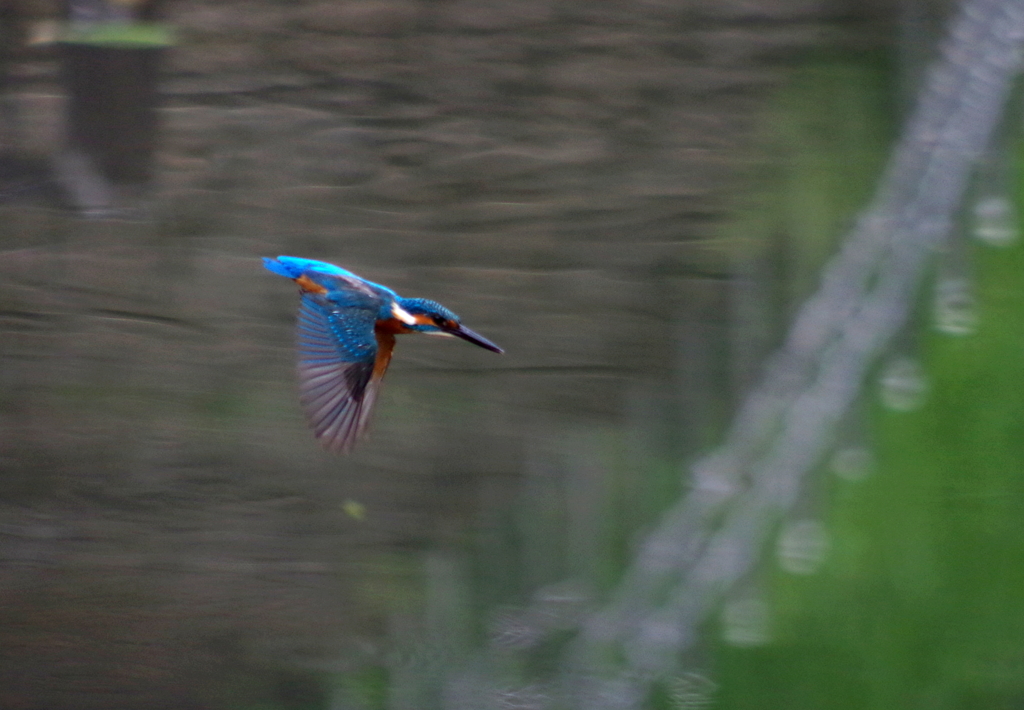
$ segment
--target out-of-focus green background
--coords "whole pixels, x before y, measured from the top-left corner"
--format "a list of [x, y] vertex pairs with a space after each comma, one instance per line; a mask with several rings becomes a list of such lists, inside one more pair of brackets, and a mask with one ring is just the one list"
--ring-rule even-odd
[[[720, 645], [722, 707], [876, 708], [889, 707], [993, 708], [1014, 707], [1024, 698], [1024, 668], [1021, 655], [1024, 555], [1022, 523], [1024, 455], [1024, 372], [1019, 365], [1024, 333], [1016, 326], [1024, 316], [1024, 297], [1017, 285], [1024, 255], [1020, 244], [995, 246], [981, 242], [966, 247], [974, 308], [953, 314], [926, 312], [912, 351], [920, 364], [896, 383], [886, 378], [865, 390], [865, 438], [871, 449], [834, 461], [831, 471], [822, 471], [825, 504], [813, 513], [829, 549], [812, 575], [802, 562], [785, 564], [785, 541], [778, 546], [781, 568], [771, 573], [772, 642], [754, 650]], [[1021, 163], [1016, 144], [1007, 146], [1012, 156], [1013, 201], [1020, 207]]]
[[[689, 487], [687, 465], [719, 440], [731, 415], [857, 210], [867, 202], [946, 15], [947, 3], [723, 2], [621, 2], [362, 0], [281, 3], [180, 0], [166, 7], [179, 44], [166, 50], [155, 187], [144, 208], [85, 220], [15, 173], [6, 174], [0, 207], [0, 706], [7, 708], [413, 709], [558, 708], [565, 654], [580, 620], [608, 597], [645, 532]], [[957, 243], [939, 258], [915, 320], [870, 383], [838, 446], [766, 549], [761, 569], [724, 606], [680, 667], [690, 668], [643, 699], [602, 699], [609, 708], [1012, 708], [1024, 703], [1022, 475], [1024, 471], [1024, 303], [1019, 242], [970, 239], [978, 226], [967, 211]], [[500, 357], [461, 343], [409, 337], [400, 340], [370, 437], [348, 458], [322, 452], [304, 425], [293, 386], [293, 286], [263, 270], [257, 257], [282, 253], [332, 261], [407, 295], [438, 299], [508, 351]], [[64, 100], [54, 54], [41, 45], [5, 55], [4, 142], [27, 163], [60, 149]], [[1015, 129], [1000, 144], [1010, 165], [1005, 198], [1019, 193]], [[964, 292], [953, 315], [932, 308], [945, 287]], [[26, 3], [25, 14], [44, 19], [53, 10]]]

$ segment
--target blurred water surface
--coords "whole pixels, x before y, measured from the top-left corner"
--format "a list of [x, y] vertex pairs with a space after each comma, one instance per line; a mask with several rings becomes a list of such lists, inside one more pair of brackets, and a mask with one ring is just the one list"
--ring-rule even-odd
[[[566, 640], [618, 581], [644, 531], [690, 486], [685, 466], [714, 443], [852, 214], [869, 196], [898, 112], [896, 71], [890, 67], [892, 18], [799, 2], [728, 5], [522, 3], [515, 11], [486, 2], [301, 3], [244, 8], [189, 0], [174, 7], [188, 39], [169, 56], [158, 184], [150, 211], [86, 221], [35, 200], [0, 204], [0, 705], [12, 708], [555, 708]], [[332, 261], [407, 295], [438, 299], [508, 351], [502, 358], [458, 342], [409, 337], [399, 342], [369, 438], [348, 458], [323, 453], [303, 423], [293, 383], [294, 288], [262, 270], [258, 256], [290, 254]], [[758, 578], [725, 604], [717, 634], [694, 646], [691, 666], [649, 700], [655, 707], [706, 708], [717, 690], [709, 659], [724, 638], [723, 675], [755, 663], [734, 649], [760, 649], [777, 635]], [[22, 146], [46, 151], [59, 142], [60, 95], [45, 57], [30, 56], [16, 93]], [[814, 490], [777, 539], [779, 565], [796, 578], [815, 574], [837, 545], [818, 518], [825, 492]], [[963, 279], [940, 290], [943, 328], [959, 332], [974, 327]], [[915, 360], [890, 364], [880, 401], [897, 410], [923, 392], [903, 386]], [[856, 439], [832, 465], [844, 482], [870, 477], [872, 457]], [[592, 708], [636, 708], [629, 684], [595, 683]]]

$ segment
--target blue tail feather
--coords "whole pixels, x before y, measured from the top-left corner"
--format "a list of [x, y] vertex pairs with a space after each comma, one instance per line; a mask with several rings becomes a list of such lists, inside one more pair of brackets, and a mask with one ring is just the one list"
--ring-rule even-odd
[[267, 257], [263, 257], [263, 261], [265, 268], [274, 273], [290, 278], [298, 278], [301, 274], [301, 270], [295, 268], [295, 265], [276, 259]]
[[360, 278], [350, 272], [330, 263], [304, 258], [280, 255], [276, 259], [265, 257], [263, 259], [265, 267], [274, 273], [291, 278], [298, 278], [305, 272], [309, 271], [349, 278]]

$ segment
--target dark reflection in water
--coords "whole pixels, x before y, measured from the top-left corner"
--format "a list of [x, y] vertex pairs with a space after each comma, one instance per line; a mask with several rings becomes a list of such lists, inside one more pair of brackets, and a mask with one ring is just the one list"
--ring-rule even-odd
[[[761, 233], [731, 236], [723, 220], [763, 99], [782, 74], [765, 59], [811, 46], [821, 28], [864, 42], [866, 25], [826, 25], [816, 9], [767, 3], [749, 16], [706, 7], [693, 16], [655, 3], [629, 9], [532, 3], [533, 20], [488, 4], [433, 24], [418, 3], [404, 3], [394, 13], [340, 4], [330, 27], [320, 5], [240, 10], [253, 26], [234, 31], [235, 9], [190, 1], [177, 5], [178, 20], [197, 33], [171, 64], [154, 218], [84, 221], [34, 203], [10, 202], [0, 212], [0, 467], [0, 705], [10, 708], [371, 708], [484, 707], [478, 674], [443, 681], [486, 645], [505, 665], [494, 679], [505, 707], [547, 707], [550, 688], [521, 681], [550, 669], [570, 628], [616, 580], [638, 532], [684, 489], [680, 465], [714, 441], [791, 297], [772, 286], [781, 250]], [[322, 452], [302, 421], [293, 384], [293, 290], [262, 270], [257, 257], [284, 253], [332, 261], [407, 295], [437, 298], [508, 351], [501, 359], [458, 343], [410, 338], [400, 341], [369, 438], [348, 458]], [[44, 71], [17, 94], [26, 146], [52, 146], [60, 106]], [[863, 83], [851, 101], [876, 101], [873, 72], [853, 67]], [[803, 280], [819, 256], [780, 267]], [[249, 68], [263, 41], [275, 47], [260, 69]], [[338, 66], [351, 74], [325, 84], [318, 73]], [[840, 220], [843, 204], [820, 221]]]

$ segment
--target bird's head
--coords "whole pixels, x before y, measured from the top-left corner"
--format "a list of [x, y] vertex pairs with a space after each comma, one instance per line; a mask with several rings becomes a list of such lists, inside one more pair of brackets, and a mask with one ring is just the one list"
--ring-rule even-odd
[[431, 335], [454, 336], [497, 353], [503, 353], [502, 349], [487, 339], [462, 325], [457, 315], [439, 303], [427, 299], [413, 298], [400, 298], [396, 304], [396, 315], [410, 331]]

